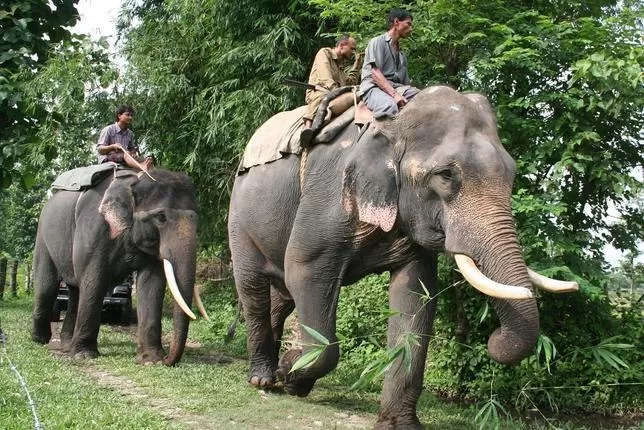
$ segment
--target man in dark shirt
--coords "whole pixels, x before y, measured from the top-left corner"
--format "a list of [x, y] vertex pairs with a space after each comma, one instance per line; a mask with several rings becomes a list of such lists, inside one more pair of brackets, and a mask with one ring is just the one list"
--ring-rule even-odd
[[411, 86], [407, 66], [407, 59], [399, 45], [399, 40], [405, 38], [412, 32], [412, 15], [407, 11], [400, 9], [392, 9], [388, 16], [388, 32], [370, 40], [366, 50], [360, 87], [360, 93], [363, 101], [373, 112], [375, 118], [390, 117], [394, 115], [413, 97], [418, 93], [419, 89]]
[[130, 128], [133, 119], [134, 111], [132, 107], [123, 105], [118, 108], [116, 114], [116, 122], [106, 127], [101, 131], [96, 148], [98, 155], [98, 164], [110, 161], [126, 165], [135, 169], [145, 170], [146, 171], [152, 167], [153, 160], [150, 156], [142, 160], [138, 148], [134, 142], [134, 135]]

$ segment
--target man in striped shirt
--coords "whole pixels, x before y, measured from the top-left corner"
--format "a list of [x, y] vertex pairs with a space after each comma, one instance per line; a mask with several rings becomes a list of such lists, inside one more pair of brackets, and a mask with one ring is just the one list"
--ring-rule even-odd
[[138, 147], [134, 142], [134, 135], [130, 128], [133, 119], [134, 111], [132, 107], [123, 105], [118, 108], [116, 114], [116, 122], [104, 128], [101, 132], [96, 147], [98, 155], [98, 163], [100, 164], [108, 161], [126, 165], [135, 169], [141, 169], [146, 171], [152, 167], [153, 159], [150, 157], [143, 159], [140, 155]]

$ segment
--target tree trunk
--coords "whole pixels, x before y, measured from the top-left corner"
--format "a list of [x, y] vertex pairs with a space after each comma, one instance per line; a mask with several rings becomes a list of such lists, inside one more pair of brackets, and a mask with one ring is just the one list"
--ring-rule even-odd
[[0, 256], [0, 300], [4, 299], [3, 298], [6, 282], [6, 276], [7, 260], [4, 256]]
[[31, 272], [31, 264], [27, 263], [26, 267], [25, 276], [25, 290], [28, 296], [31, 294], [32, 281]]
[[15, 258], [12, 263], [10, 277], [10, 289], [13, 297], [17, 297], [17, 274], [19, 265], [19, 261]]

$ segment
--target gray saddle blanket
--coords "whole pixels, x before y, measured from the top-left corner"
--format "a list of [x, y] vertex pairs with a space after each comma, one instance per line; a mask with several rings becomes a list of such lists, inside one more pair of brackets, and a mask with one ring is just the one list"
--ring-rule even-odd
[[80, 191], [95, 186], [109, 174], [113, 174], [123, 167], [115, 163], [111, 162], [108, 162], [97, 165], [93, 165], [77, 168], [64, 172], [58, 176], [51, 186], [55, 190]]
[[[256, 130], [246, 147], [237, 172], [238, 176], [254, 166], [266, 164], [281, 158], [287, 154], [300, 154], [302, 150], [299, 139], [303, 124], [302, 118], [306, 111], [306, 105], [296, 109], [279, 113], [270, 118]], [[355, 107], [352, 106], [321, 129], [315, 138], [315, 143], [322, 143], [329, 142], [354, 119]]]

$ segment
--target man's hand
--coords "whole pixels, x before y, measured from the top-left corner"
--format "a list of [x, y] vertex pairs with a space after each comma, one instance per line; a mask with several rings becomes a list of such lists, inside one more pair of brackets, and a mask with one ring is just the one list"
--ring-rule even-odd
[[355, 54], [355, 58], [353, 68], [355, 69], [360, 68], [362, 61], [362, 59], [363, 53], [357, 52]]
[[395, 93], [393, 97], [394, 100], [398, 106], [400, 108], [404, 107], [408, 102], [408, 100], [407, 99], [396, 92]]

